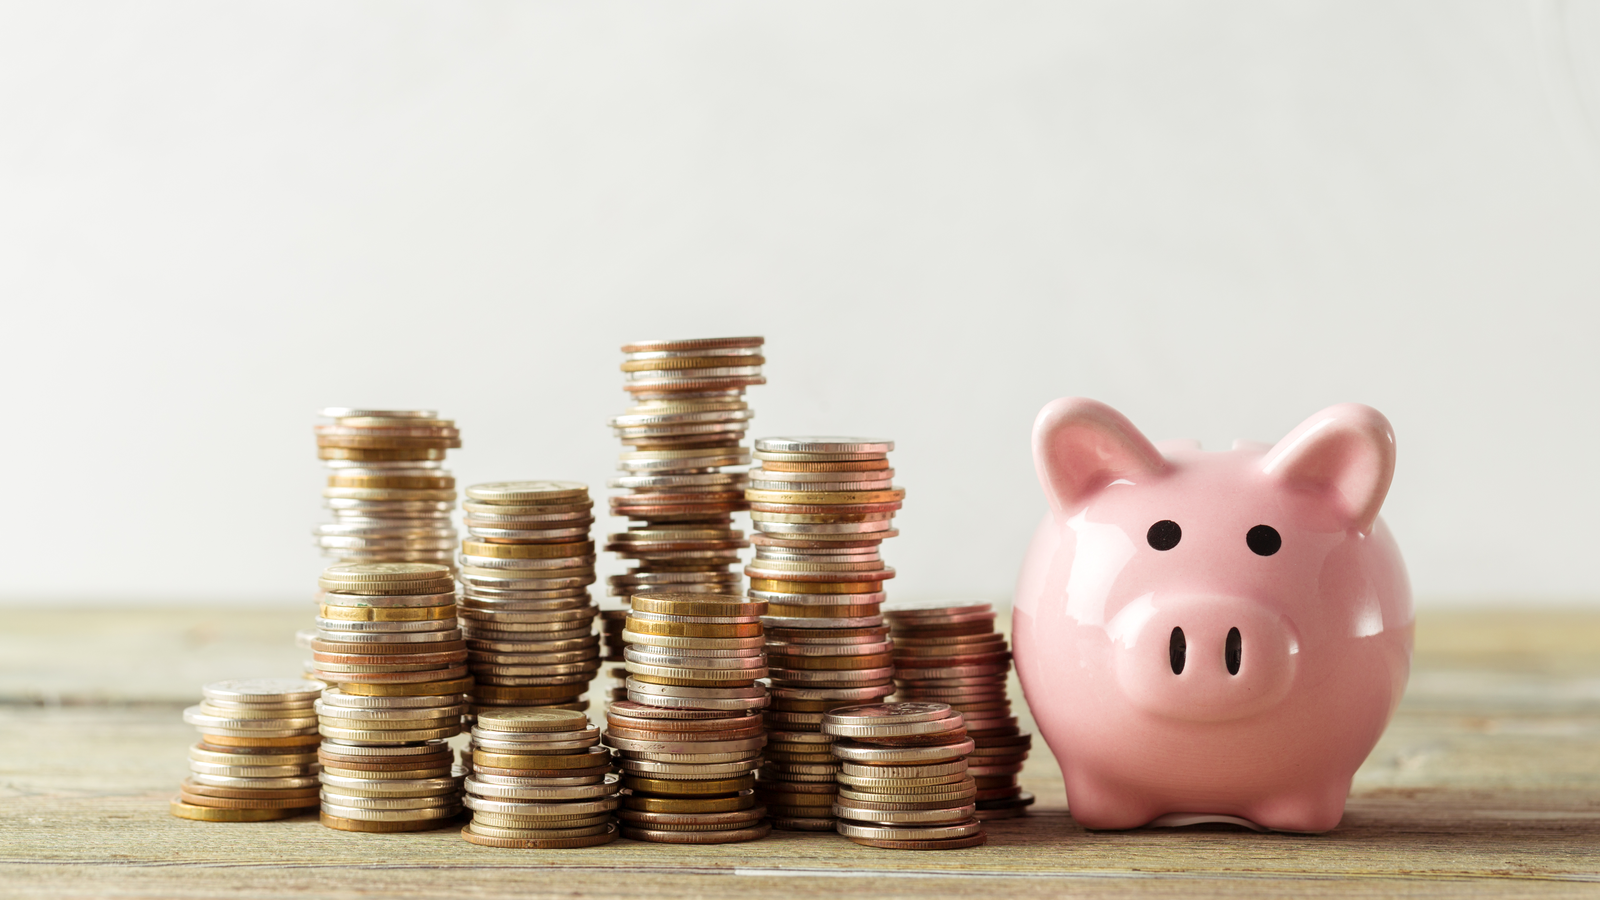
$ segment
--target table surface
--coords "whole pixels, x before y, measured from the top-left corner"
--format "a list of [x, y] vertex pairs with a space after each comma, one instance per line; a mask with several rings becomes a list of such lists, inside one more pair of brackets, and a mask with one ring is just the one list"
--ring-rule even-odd
[[1021, 780], [1040, 800], [1029, 818], [990, 823], [988, 846], [938, 854], [863, 848], [832, 834], [777, 833], [762, 842], [715, 847], [677, 847], [621, 841], [604, 847], [565, 851], [501, 851], [467, 844], [456, 829], [409, 835], [350, 834], [325, 829], [312, 817], [273, 823], [227, 824], [177, 820], [166, 812], [196, 735], [179, 717], [209, 679], [295, 673], [304, 654], [290, 640], [309, 615], [292, 607], [269, 609], [7, 610], [0, 652], [0, 895], [24, 897], [217, 896], [444, 896], [463, 898], [574, 896], [806, 898], [847, 892], [864, 897], [1184, 896], [1600, 896], [1600, 613], [1483, 611], [1419, 614], [1415, 664], [1405, 703], [1356, 780], [1343, 823], [1325, 836], [1258, 834], [1223, 825], [1110, 833], [1084, 831], [1070, 819], [1058, 769], [1040, 741]]

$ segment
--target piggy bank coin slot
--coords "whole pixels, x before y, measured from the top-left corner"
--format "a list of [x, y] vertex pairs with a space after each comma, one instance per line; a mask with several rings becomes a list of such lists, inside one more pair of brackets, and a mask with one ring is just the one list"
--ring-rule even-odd
[[1186, 640], [1181, 627], [1175, 627], [1172, 631], [1169, 643], [1169, 660], [1174, 675], [1180, 675], [1184, 669], [1186, 658]]
[[1234, 627], [1230, 629], [1225, 642], [1225, 664], [1230, 675], [1238, 675], [1242, 659], [1242, 636], [1238, 628]]

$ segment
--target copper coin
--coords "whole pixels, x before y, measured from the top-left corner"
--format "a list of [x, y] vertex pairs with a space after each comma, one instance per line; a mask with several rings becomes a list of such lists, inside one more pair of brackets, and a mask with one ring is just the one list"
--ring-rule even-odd
[[319, 797], [308, 797], [284, 799], [244, 799], [210, 796], [193, 792], [180, 788], [179, 796], [184, 803], [195, 806], [240, 809], [307, 809], [320, 806]]

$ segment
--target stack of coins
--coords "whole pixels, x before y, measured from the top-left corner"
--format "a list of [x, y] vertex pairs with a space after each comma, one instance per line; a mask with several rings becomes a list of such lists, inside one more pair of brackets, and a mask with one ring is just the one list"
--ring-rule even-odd
[[324, 691], [317, 705], [321, 736], [322, 824], [341, 830], [375, 832], [414, 831], [439, 827], [461, 811], [461, 781], [445, 739], [460, 733], [471, 683], [466, 664], [467, 652], [457, 623], [453, 580], [448, 566], [428, 563], [339, 564], [326, 570], [321, 579], [321, 615], [312, 645], [316, 675], [335, 686]]
[[326, 506], [333, 510], [335, 522], [319, 526], [314, 534], [325, 555], [347, 562], [435, 562], [450, 565], [457, 536], [450, 519], [455, 499], [455, 479], [442, 466], [448, 449], [460, 447], [459, 432], [452, 421], [439, 419], [433, 410], [385, 410], [330, 408], [321, 412], [335, 423], [316, 427], [318, 451], [330, 471], [324, 494]]
[[770, 832], [765, 809], [755, 804], [752, 790], [765, 738], [759, 711], [768, 704], [767, 691], [757, 680], [766, 675], [760, 618], [766, 604], [747, 602], [738, 595], [661, 592], [634, 596], [626, 627], [627, 700], [610, 705], [604, 742], [615, 750], [626, 793], [621, 817], [623, 837], [645, 841], [694, 844], [726, 843], [759, 839]]
[[773, 700], [766, 719], [772, 733], [761, 778], [761, 794], [779, 829], [834, 831], [832, 812], [837, 764], [827, 748], [831, 738], [820, 730], [827, 710], [884, 699], [893, 691], [891, 646], [880, 610], [884, 599], [883, 582], [894, 575], [878, 555], [879, 543], [896, 534], [892, 519], [905, 493], [894, 487], [887, 457], [893, 442], [861, 437], [763, 438], [755, 443], [761, 466], [751, 471], [748, 490], [757, 556], [745, 571], [751, 578], [750, 598], [768, 603], [766, 625]]
[[473, 811], [472, 822], [461, 832], [466, 841], [492, 847], [527, 849], [575, 848], [601, 845], [615, 840], [618, 831], [612, 813], [617, 807], [618, 786], [608, 751], [599, 746], [599, 732], [580, 711], [554, 708], [499, 708], [482, 710], [473, 729], [470, 754], [472, 773], [467, 779], [465, 805]]
[[976, 789], [966, 758], [975, 745], [965, 732], [963, 716], [944, 703], [900, 702], [849, 707], [828, 712], [823, 731], [838, 738], [831, 750], [841, 760], [839, 796], [833, 808], [839, 833], [862, 845], [892, 849], [941, 850], [976, 846], [986, 842], [982, 822], [974, 817]]
[[625, 389], [637, 404], [610, 422], [622, 443], [632, 449], [620, 457], [622, 476], [609, 483], [629, 493], [611, 497], [611, 513], [631, 519], [628, 531], [611, 535], [606, 548], [637, 563], [634, 569], [609, 579], [611, 596], [622, 598], [653, 590], [738, 594], [742, 578], [729, 568], [740, 563], [738, 551], [748, 545], [741, 531], [732, 528], [732, 513], [744, 510], [744, 472], [723, 470], [750, 462], [742, 437], [752, 414], [742, 396], [746, 387], [766, 382], [761, 374], [763, 338], [755, 337], [635, 342], [624, 346]]
[[169, 806], [173, 816], [208, 821], [260, 821], [291, 818], [318, 806], [317, 723], [313, 705], [323, 686], [296, 679], [251, 679], [215, 683], [204, 686], [202, 704], [184, 710], [184, 720], [198, 727], [203, 739], [189, 749], [190, 774]]
[[1006, 639], [994, 629], [996, 615], [989, 603], [961, 605], [924, 606], [891, 610], [887, 613], [894, 642], [896, 700], [944, 702], [963, 714], [975, 747], [968, 761], [977, 786], [977, 818], [988, 820], [1021, 816], [1035, 799], [1016, 782], [1031, 748], [1031, 735], [1022, 733], [1007, 696], [1007, 679], [1012, 663]]
[[608, 702], [626, 700], [626, 679], [625, 656], [626, 642], [623, 636], [629, 611], [627, 605], [616, 608], [602, 608], [600, 613], [601, 633], [603, 644], [602, 662], [615, 664], [605, 670], [612, 680], [607, 691]]
[[598, 636], [592, 632], [597, 611], [588, 590], [596, 579], [594, 542], [589, 538], [594, 506], [584, 483], [557, 481], [481, 483], [466, 489], [464, 524], [468, 532], [460, 555], [461, 613], [475, 685], [473, 695], [475, 709], [498, 707], [560, 707], [579, 711], [588, 707], [583, 697], [600, 666]]

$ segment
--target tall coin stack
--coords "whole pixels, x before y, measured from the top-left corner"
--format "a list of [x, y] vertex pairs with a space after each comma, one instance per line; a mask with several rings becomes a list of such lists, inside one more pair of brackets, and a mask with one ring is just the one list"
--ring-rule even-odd
[[180, 794], [171, 801], [170, 810], [176, 817], [208, 821], [265, 821], [298, 816], [318, 806], [317, 728], [313, 704], [323, 687], [297, 679], [250, 679], [206, 684], [201, 705], [184, 710], [184, 721], [197, 726], [203, 738], [189, 749], [190, 776], [180, 785]]
[[465, 805], [473, 811], [473, 819], [461, 834], [469, 842], [493, 847], [527, 849], [579, 848], [609, 843], [618, 835], [613, 813], [617, 806], [618, 786], [608, 751], [598, 746], [599, 732], [580, 711], [554, 708], [530, 709], [503, 708], [482, 710], [471, 735], [472, 774], [467, 778]]
[[450, 568], [432, 563], [368, 563], [332, 566], [321, 576], [321, 611], [312, 645], [316, 677], [332, 684], [318, 699], [323, 825], [340, 830], [371, 832], [419, 831], [438, 827], [461, 811], [461, 777], [452, 767], [453, 757], [445, 739], [460, 733], [471, 681], [466, 664], [467, 653], [458, 624]]
[[637, 563], [631, 571], [610, 578], [610, 595], [622, 598], [653, 590], [713, 593], [739, 593], [742, 578], [729, 568], [740, 563], [738, 551], [747, 545], [742, 533], [732, 527], [732, 513], [744, 510], [744, 472], [723, 470], [750, 462], [742, 440], [752, 412], [743, 398], [745, 387], [766, 382], [761, 373], [763, 338], [757, 337], [635, 342], [623, 346], [625, 389], [637, 403], [610, 423], [623, 444], [633, 448], [619, 458], [622, 475], [609, 483], [628, 492], [611, 498], [611, 513], [631, 519], [628, 531], [611, 535], [606, 548]]
[[889, 849], [928, 850], [958, 849], [980, 845], [986, 840], [982, 822], [974, 817], [976, 789], [966, 758], [975, 745], [965, 732], [963, 716], [944, 703], [900, 702], [854, 706], [829, 712], [822, 731], [838, 738], [831, 750], [841, 760], [839, 797], [832, 811], [839, 817], [837, 831], [858, 844]]
[[321, 414], [336, 421], [315, 427], [319, 456], [329, 470], [324, 504], [334, 512], [335, 522], [318, 526], [315, 535], [325, 555], [347, 562], [433, 562], [451, 565], [457, 535], [450, 520], [456, 497], [454, 477], [442, 466], [448, 449], [461, 447], [459, 433], [452, 421], [439, 419], [435, 411], [327, 408]]
[[1016, 782], [1031, 747], [1031, 735], [1022, 734], [1005, 689], [1012, 659], [1005, 637], [994, 630], [996, 614], [989, 603], [962, 605], [928, 606], [888, 611], [893, 640], [897, 699], [945, 702], [963, 714], [976, 747], [968, 759], [977, 787], [977, 818], [986, 820], [1023, 816], [1035, 799]]
[[728, 843], [758, 839], [771, 833], [752, 791], [765, 737], [759, 711], [768, 703], [766, 688], [756, 680], [766, 675], [760, 617], [766, 605], [734, 595], [660, 592], [633, 596], [625, 633], [628, 700], [610, 704], [604, 741], [615, 750], [625, 792], [621, 817], [623, 837], [644, 841], [693, 844]]
[[827, 710], [884, 699], [893, 691], [891, 645], [880, 609], [884, 599], [883, 582], [894, 575], [878, 554], [880, 542], [895, 535], [892, 515], [901, 507], [904, 491], [893, 487], [887, 454], [894, 447], [891, 441], [845, 437], [758, 439], [755, 454], [762, 464], [751, 472], [748, 490], [757, 556], [745, 570], [751, 579], [750, 599], [767, 603], [766, 629], [773, 702], [765, 718], [771, 732], [759, 785], [776, 828], [832, 832], [837, 762], [828, 749], [832, 738], [820, 728]]
[[466, 489], [464, 525], [468, 532], [460, 555], [461, 614], [475, 686], [472, 694], [476, 710], [495, 707], [557, 707], [581, 711], [588, 706], [583, 697], [600, 666], [599, 639], [592, 628], [597, 611], [588, 588], [596, 580], [594, 544], [589, 535], [593, 521], [593, 502], [584, 483], [559, 481], [481, 483]]

